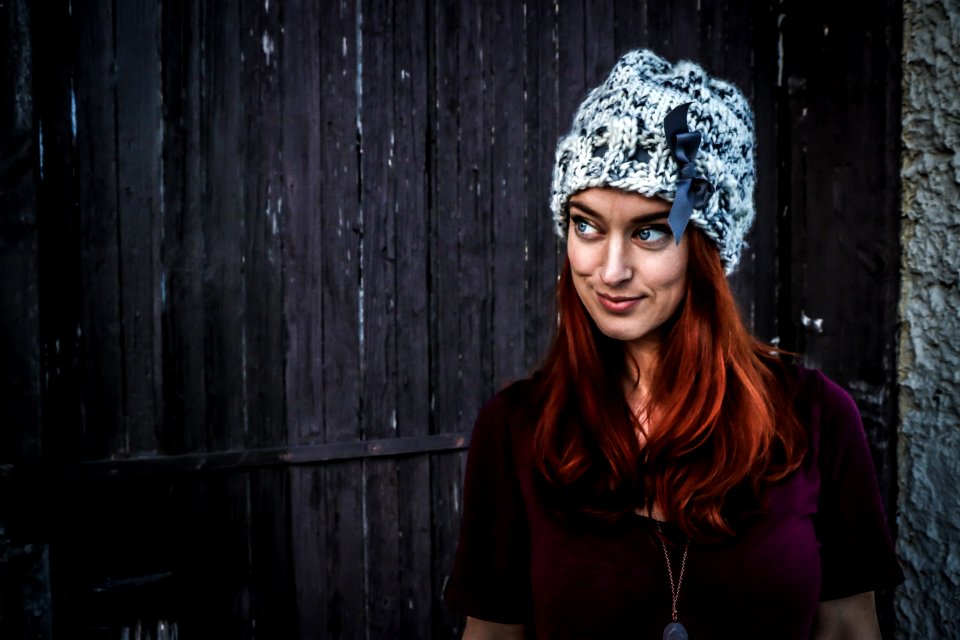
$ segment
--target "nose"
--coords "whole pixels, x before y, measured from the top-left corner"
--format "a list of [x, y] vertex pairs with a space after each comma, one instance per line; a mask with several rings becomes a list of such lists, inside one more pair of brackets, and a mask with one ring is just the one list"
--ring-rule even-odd
[[604, 263], [601, 268], [600, 277], [603, 283], [608, 286], [614, 287], [628, 281], [632, 276], [632, 270], [627, 253], [628, 248], [622, 240], [612, 236], [607, 243]]

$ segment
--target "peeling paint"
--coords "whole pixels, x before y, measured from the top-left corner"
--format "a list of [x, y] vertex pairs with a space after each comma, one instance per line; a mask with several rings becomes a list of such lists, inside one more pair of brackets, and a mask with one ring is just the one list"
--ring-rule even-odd
[[70, 94], [71, 131], [74, 141], [77, 136], [77, 108], [76, 93], [73, 79], [71, 76], [69, 95]]
[[38, 141], [39, 163], [40, 180], [44, 180], [44, 152], [43, 129], [43, 124], [41, 119], [38, 123]]
[[261, 39], [262, 48], [266, 61], [266, 65], [270, 66], [271, 55], [274, 53], [275, 49], [274, 43], [270, 35], [265, 30]]
[[823, 334], [823, 318], [812, 318], [806, 315], [805, 311], [801, 311], [800, 318], [801, 324], [804, 328], [809, 329], [818, 334]]
[[[365, 358], [365, 285], [363, 268], [365, 249], [363, 228], [364, 212], [364, 207], [362, 199], [358, 202], [356, 223], [359, 234], [358, 300], [358, 351], [362, 369]], [[363, 42], [362, 38], [363, 24], [362, 1], [356, 0], [356, 27], [355, 31], [356, 61], [356, 78], [355, 82], [356, 102], [355, 123], [357, 139], [362, 141], [363, 77]], [[346, 57], [346, 38], [344, 38], [343, 50]], [[358, 145], [358, 153], [362, 146]], [[361, 167], [363, 163], [358, 163]]]
[[[279, 233], [279, 218], [282, 213], [283, 198], [279, 196], [276, 203], [276, 211], [271, 218], [272, 224], [271, 231], [273, 236], [277, 236]], [[269, 203], [268, 205], [268, 211], [269, 209]]]
[[777, 49], [778, 47], [777, 74], [777, 85], [778, 87], [783, 85], [783, 66], [784, 54], [783, 35], [782, 24], [785, 14], [780, 13], [777, 18], [778, 36], [778, 42]]

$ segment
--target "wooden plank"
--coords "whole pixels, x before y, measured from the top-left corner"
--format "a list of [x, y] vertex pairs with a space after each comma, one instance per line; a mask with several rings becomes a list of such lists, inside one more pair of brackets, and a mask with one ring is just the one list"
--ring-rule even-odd
[[[283, 10], [283, 36], [279, 41], [279, 55], [282, 68], [282, 127], [285, 220], [282, 226], [284, 287], [283, 312], [287, 339], [285, 355], [285, 401], [289, 442], [295, 443], [323, 442], [324, 422], [323, 283], [322, 261], [327, 247], [333, 236], [324, 236], [321, 220], [329, 214], [321, 205], [323, 179], [322, 158], [324, 138], [322, 134], [321, 15], [326, 13], [317, 3], [288, 3]], [[329, 598], [334, 586], [329, 584], [325, 564], [329, 554], [323, 509], [326, 502], [323, 469], [313, 465], [290, 469], [290, 528], [294, 615], [299, 637], [308, 638], [328, 637]]]
[[648, 28], [648, 0], [641, 0], [634, 2], [616, 2], [614, 6], [614, 38], [615, 46], [618, 56], [630, 50], [642, 47], [649, 47], [651, 37]]
[[205, 178], [201, 144], [202, 105], [201, 100], [201, 12], [198, 3], [163, 3], [161, 40], [163, 113], [163, 210], [161, 250], [163, 269], [161, 283], [161, 331], [163, 350], [163, 410], [162, 451], [173, 454], [204, 450], [206, 446], [205, 348], [203, 278], [205, 243], [203, 231]]
[[[429, 638], [434, 636], [432, 625], [432, 607], [441, 606], [438, 593], [432, 590], [431, 571], [433, 564], [431, 530], [431, 495], [427, 488], [431, 483], [429, 456], [414, 456], [398, 460], [397, 494], [402, 497], [398, 516], [399, 535], [400, 575], [399, 608], [401, 637]], [[464, 435], [464, 443], [469, 441]]]
[[[490, 167], [483, 153], [486, 145], [483, 94], [486, 71], [483, 62], [482, 9], [471, 2], [436, 4], [432, 35], [436, 83], [435, 112], [434, 183], [431, 250], [433, 283], [431, 352], [435, 355], [433, 374], [434, 412], [432, 430], [436, 433], [467, 430], [474, 419], [474, 412], [489, 392], [489, 363], [484, 358], [484, 350], [489, 348], [486, 295], [490, 264], [487, 248]], [[452, 565], [459, 514], [452, 499], [460, 493], [462, 471], [459, 456], [432, 456], [430, 472], [434, 553], [432, 592], [440, 595]], [[463, 621], [436, 601], [432, 611], [434, 637], [452, 637], [459, 633]]]
[[[452, 425], [459, 423], [459, 415], [451, 400], [457, 396], [460, 350], [454, 310], [458, 304], [457, 232], [465, 216], [458, 197], [460, 185], [458, 166], [461, 162], [458, 141], [461, 134], [458, 124], [461, 113], [470, 118], [467, 107], [460, 99], [458, 65], [459, 37], [468, 37], [459, 30], [461, 23], [470, 19], [460, 14], [464, 3], [435, 3], [431, 38], [435, 97], [431, 108], [434, 127], [431, 172], [434, 178], [432, 199], [434, 209], [431, 216], [431, 353], [436, 354], [431, 363], [433, 421], [430, 430], [442, 432], [455, 429]], [[452, 564], [455, 541], [452, 537], [457, 525], [458, 516], [444, 500], [451, 485], [457, 488], [461, 473], [461, 468], [430, 458], [432, 528], [434, 564], [431, 573], [431, 590], [435, 595], [441, 593]], [[430, 610], [434, 637], [455, 637], [462, 628], [462, 621], [438, 602]]]
[[320, 20], [321, 32], [321, 172], [324, 178], [324, 188], [321, 194], [321, 235], [324, 248], [320, 259], [323, 276], [322, 299], [325, 429], [325, 439], [329, 442], [351, 441], [360, 438], [360, 338], [364, 329], [358, 290], [361, 284], [360, 239], [362, 232], [358, 200], [358, 122], [359, 96], [356, 22], [355, 7], [342, 3], [333, 11], [325, 13]]
[[[394, 99], [395, 85], [399, 80], [393, 55], [395, 49], [391, 7], [378, 6], [378, 2], [363, 2], [360, 7], [363, 17], [362, 83], [363, 91], [363, 107], [360, 115], [362, 127], [360, 157], [360, 195], [362, 274], [362, 361], [363, 437], [382, 438], [396, 436], [397, 418], [397, 377], [399, 372], [396, 349], [398, 283], [396, 271], [397, 247], [396, 228], [404, 223], [397, 206], [396, 196], [398, 179], [407, 169], [407, 160], [395, 157], [396, 137]], [[407, 286], [414, 289], [415, 282]]]
[[671, 49], [672, 36], [671, 32], [672, 22], [670, 9], [673, 3], [647, 2], [647, 8], [648, 12], [647, 17], [648, 31], [650, 35], [650, 48], [657, 54], [668, 58], [672, 58]]
[[754, 108], [756, 129], [760, 146], [757, 154], [758, 178], [755, 194], [757, 217], [736, 271], [730, 282], [747, 326], [754, 328], [761, 339], [770, 340], [775, 339], [776, 299], [776, 162], [773, 150], [776, 112], [773, 103], [777, 58], [769, 53], [755, 56], [755, 51], [775, 52], [777, 44], [775, 7], [755, 4], [750, 12], [733, 6], [729, 0], [702, 0], [699, 45], [699, 61], [709, 73], [734, 84], [742, 90]]
[[297, 636], [296, 600], [291, 538], [289, 527], [291, 501], [290, 470], [279, 468], [259, 469], [250, 475], [250, 513], [251, 599], [250, 612], [251, 636], [262, 638], [292, 638]]
[[286, 442], [283, 404], [277, 400], [284, 397], [282, 316], [276, 311], [283, 307], [281, 228], [284, 222], [281, 173], [282, 103], [278, 45], [282, 35], [279, 19], [280, 3], [265, 3], [241, 5], [240, 28], [243, 69], [242, 81], [247, 142], [245, 146], [245, 183], [248, 188], [243, 206], [245, 296], [244, 337], [246, 345], [244, 356], [244, 384], [247, 406], [247, 432], [245, 439], [247, 446], [276, 446]]
[[245, 359], [249, 356], [248, 337], [245, 330], [245, 255], [247, 232], [242, 214], [247, 200], [245, 165], [245, 143], [248, 131], [244, 116], [244, 88], [242, 83], [241, 34], [239, 3], [234, 0], [221, 0], [205, 5], [202, 17], [201, 153], [204, 161], [202, 169], [204, 197], [202, 219], [205, 255], [203, 285], [205, 403], [207, 432], [205, 445], [210, 451], [244, 446], [248, 427]]
[[364, 461], [365, 488], [364, 514], [367, 524], [365, 533], [366, 557], [366, 606], [364, 612], [364, 622], [370, 637], [403, 637], [400, 620], [403, 604], [400, 586], [402, 581], [399, 528], [399, 461], [387, 458]]
[[160, 337], [161, 274], [159, 270], [161, 215], [161, 126], [159, 36], [159, 3], [154, 0], [137, 0], [117, 4], [115, 18], [116, 29], [117, 135], [118, 224], [119, 255], [121, 264], [120, 289], [124, 383], [125, 427], [122, 438], [112, 443], [111, 452], [124, 453], [156, 450], [155, 434], [162, 423]]
[[395, 210], [396, 309], [397, 413], [396, 435], [411, 437], [428, 435], [430, 429], [430, 393], [429, 296], [430, 274], [428, 225], [429, 211], [428, 123], [429, 93], [432, 89], [427, 57], [429, 34], [427, 30], [427, 9], [422, 3], [394, 11], [394, 73], [397, 79], [393, 92], [394, 126], [394, 158], [404, 162], [396, 162]]
[[[699, 0], [699, 31], [697, 60], [709, 73], [732, 83], [739, 87], [750, 100], [753, 96], [754, 71], [752, 64], [754, 40], [752, 30], [753, 25], [751, 12], [739, 6], [734, 6], [734, 0]], [[772, 22], [763, 24], [773, 32], [768, 31], [765, 40], [761, 41], [766, 47], [775, 46], [776, 24]]]
[[[39, 149], [34, 132], [33, 77], [31, 42], [31, 12], [28, 3], [19, 0], [0, 7], [0, 38], [6, 45], [0, 49], [0, 152], [0, 270], [3, 280], [0, 290], [0, 328], [5, 338], [0, 344], [0, 362], [5, 363], [0, 382], [0, 405], [6, 409], [6, 424], [0, 435], [0, 461], [7, 463], [36, 460], [41, 454], [42, 421], [39, 316], [39, 280], [37, 218], [37, 192], [33, 168], [39, 164]], [[48, 546], [24, 543], [30, 538], [19, 531], [24, 521], [24, 494], [10, 466], [0, 474], [0, 501], [4, 506], [0, 519], [0, 637], [51, 637], [49, 569], [42, 566], [48, 558]]]
[[[885, 52], [885, 15], [872, 16], [868, 21], [852, 21], [823, 7], [827, 20], [808, 18], [804, 11], [789, 15], [785, 20], [785, 71], [791, 91], [790, 100], [793, 134], [794, 261], [801, 269], [796, 275], [795, 323], [803, 325], [801, 314], [823, 320], [820, 332], [808, 321], [800, 343], [809, 362], [831, 369], [851, 383], [884, 386], [890, 367], [882, 354], [891, 354], [898, 275], [898, 219], [896, 213], [896, 181], [899, 125], [895, 115], [900, 108], [885, 86], [888, 77], [898, 73]], [[828, 63], [834, 66], [836, 73], [816, 73]], [[876, 150], [866, 159], [860, 151], [867, 146]]]
[[687, 59], [695, 61], [699, 59], [699, 46], [701, 22], [700, 4], [698, 0], [680, 0], [676, 2], [664, 3], [648, 3], [648, 9], [655, 12], [656, 18], [650, 18], [651, 31], [661, 35], [655, 46], [657, 53], [672, 61]]
[[608, 75], [613, 65], [616, 61], [616, 53], [614, 49], [614, 8], [615, 0], [594, 0], [584, 3], [584, 25], [583, 48], [586, 91], [602, 83]]
[[[6, 45], [0, 49], [0, 163], [0, 270], [3, 280], [0, 290], [0, 328], [5, 338], [0, 344], [0, 361], [5, 364], [0, 380], [0, 406], [4, 407], [6, 424], [0, 435], [0, 461], [37, 460], [42, 452], [42, 414], [39, 318], [39, 279], [37, 217], [37, 192], [33, 169], [38, 163], [39, 149], [34, 134], [33, 78], [29, 3], [19, 0], [0, 6], [0, 38]], [[52, 637], [51, 593], [48, 544], [35, 542], [36, 538], [23, 530], [25, 521], [36, 527], [38, 518], [26, 518], [24, 494], [8, 474], [0, 474], [0, 503], [4, 504], [0, 521], [0, 637]]]
[[[120, 262], [117, 229], [117, 196], [115, 110], [113, 68], [114, 53], [112, 33], [103, 31], [103, 25], [113, 23], [112, 2], [103, 1], [78, 4], [73, 17], [78, 31], [73, 46], [77, 130], [76, 139], [78, 202], [80, 214], [81, 278], [84, 300], [79, 332], [83, 340], [84, 411], [82, 452], [89, 457], [102, 457], [112, 449], [108, 443], [118, 440], [123, 423], [124, 407], [120, 299]], [[72, 446], [65, 437], [61, 447]]]
[[540, 364], [555, 327], [555, 288], [559, 263], [565, 254], [565, 243], [559, 242], [556, 236], [549, 206], [549, 198], [556, 144], [568, 123], [558, 121], [558, 86], [561, 74], [558, 68], [557, 51], [558, 27], [554, 3], [541, 0], [529, 3], [524, 36], [527, 58], [524, 74], [527, 97], [524, 108], [526, 128], [524, 135], [525, 145], [524, 155], [525, 175], [523, 236], [524, 240], [523, 256], [525, 277], [523, 318], [524, 336], [523, 369], [529, 373]]
[[[282, 95], [279, 89], [282, 79], [278, 47], [283, 35], [279, 3], [242, 3], [240, 11], [240, 42], [243, 77], [244, 111], [249, 134], [245, 150], [245, 181], [248, 187], [244, 204], [245, 305], [244, 330], [247, 347], [244, 359], [244, 385], [247, 390], [247, 446], [276, 447], [286, 445], [283, 369], [283, 319], [277, 310], [283, 308], [282, 250], [283, 202], [282, 155]], [[250, 475], [249, 500], [250, 617], [251, 637], [294, 638], [297, 624], [294, 591], [291, 542], [287, 532], [290, 521], [289, 472], [284, 469], [262, 469]]]
[[18, 0], [0, 10], [0, 30], [7, 45], [0, 50], [0, 86], [6, 88], [0, 96], [0, 240], [0, 271], [3, 275], [3, 283], [0, 287], [0, 329], [7, 338], [0, 345], [0, 362], [6, 363], [0, 383], [0, 406], [4, 407], [9, 427], [0, 432], [0, 461], [8, 462], [37, 459], [41, 453], [41, 363], [40, 359], [38, 235], [36, 229], [37, 188], [34, 178], [34, 167], [38, 161], [39, 149], [34, 136], [34, 111], [31, 88], [33, 81], [30, 40], [30, 10], [28, 3]]
[[[248, 362], [256, 356], [255, 337], [247, 332], [247, 303], [248, 243], [252, 233], [247, 222], [254, 180], [250, 175], [248, 148], [250, 135], [247, 108], [244, 69], [253, 62], [245, 59], [245, 37], [239, 1], [221, 0], [202, 5], [200, 17], [200, 106], [199, 117], [201, 165], [199, 169], [201, 201], [199, 209], [203, 242], [202, 283], [203, 349], [203, 404], [205, 433], [190, 436], [190, 441], [202, 449], [217, 451], [244, 447], [251, 440], [249, 414]], [[202, 522], [223, 541], [217, 548], [204, 538], [198, 548], [189, 551], [204, 555], [195, 562], [217, 578], [197, 578], [198, 599], [205, 588], [211, 590], [209, 607], [194, 611], [196, 635], [220, 635], [242, 638], [253, 637], [256, 614], [253, 609], [256, 587], [251, 576], [253, 569], [252, 514], [253, 503], [249, 475], [234, 475], [212, 480], [204, 489], [210, 492], [192, 507], [203, 510]]]
[[491, 277], [492, 253], [490, 204], [491, 192], [490, 121], [485, 101], [490, 92], [493, 73], [490, 68], [491, 52], [487, 47], [486, 32], [491, 26], [483, 7], [465, 1], [461, 8], [457, 45], [457, 97], [460, 107], [457, 156], [457, 207], [461, 218], [442, 228], [442, 233], [449, 234], [457, 249], [448, 258], [457, 261], [450, 265], [456, 277], [456, 305], [451, 307], [441, 303], [440, 308], [446, 316], [441, 330], [453, 330], [457, 340], [457, 350], [438, 352], [439, 358], [456, 358], [456, 395], [441, 395], [437, 402], [451, 407], [450, 416], [457, 415], [453, 422], [441, 421], [441, 430], [462, 430], [472, 423], [474, 411], [486, 400], [492, 390]]
[[325, 582], [329, 588], [324, 592], [322, 603], [326, 610], [326, 637], [345, 639], [363, 637], [369, 621], [366, 617], [366, 580], [371, 569], [366, 564], [366, 543], [363, 526], [368, 509], [364, 498], [362, 484], [363, 466], [362, 462], [351, 462], [322, 469], [324, 501], [322, 528], [327, 555], [321, 559], [318, 569], [326, 575]]
[[[358, 119], [363, 103], [358, 49], [361, 44], [356, 3], [343, 2], [324, 11], [320, 19], [321, 133], [322, 138], [321, 173], [326, 181], [321, 194], [323, 252], [320, 260], [323, 273], [322, 301], [325, 441], [330, 442], [352, 442], [361, 438], [361, 376], [363, 322], [360, 289], [362, 219], [359, 212]], [[322, 513], [327, 557], [314, 570], [325, 575], [329, 589], [324, 595], [326, 638], [353, 638], [365, 636], [365, 566], [363, 468], [360, 462], [322, 469], [321, 477], [324, 489]], [[300, 617], [317, 615], [314, 610], [300, 610]]]
[[80, 337], [78, 333], [82, 306], [80, 268], [79, 221], [76, 206], [72, 160], [74, 145], [71, 118], [71, 82], [69, 64], [64, 64], [61, 43], [70, 41], [72, 34], [68, 7], [62, 2], [48, 7], [43, 20], [32, 20], [33, 101], [38, 151], [37, 181], [38, 267], [39, 320], [44, 406], [43, 447], [58, 455], [77, 456], [80, 452], [82, 410], [80, 401], [81, 377], [79, 366]]
[[[755, 117], [757, 184], [755, 195], [757, 215], [754, 227], [747, 239], [749, 245], [744, 253], [743, 278], [732, 282], [734, 293], [755, 335], [765, 341], [779, 340], [778, 307], [781, 291], [778, 286], [780, 263], [778, 235], [782, 214], [778, 159], [778, 90], [777, 86], [778, 56], [774, 55], [778, 43], [777, 12], [774, 8], [756, 5], [751, 17], [753, 77], [752, 102]], [[753, 286], [739, 286], [750, 282]]]
[[458, 147], [458, 123], [461, 106], [457, 96], [458, 85], [456, 57], [450, 53], [456, 50], [460, 7], [455, 3], [438, 3], [435, 7], [432, 59], [434, 63], [435, 101], [431, 106], [431, 120], [434, 124], [430, 172], [433, 177], [433, 211], [430, 220], [431, 249], [430, 254], [431, 298], [430, 303], [431, 353], [436, 355], [431, 361], [430, 375], [432, 384], [431, 404], [434, 408], [434, 431], [456, 430], [449, 426], [457, 422], [457, 415], [446, 399], [455, 397], [459, 371], [456, 363], [459, 352], [454, 310], [459, 302], [456, 257], [458, 248], [457, 235], [462, 215], [458, 200]]
[[324, 407], [324, 387], [322, 303], [323, 277], [321, 266], [326, 244], [321, 225], [325, 210], [321, 208], [322, 172], [320, 37], [321, 8], [313, 3], [293, 3], [284, 7], [283, 34], [278, 43], [278, 54], [282, 70], [282, 153], [284, 182], [283, 200], [284, 220], [280, 230], [283, 240], [283, 314], [286, 338], [284, 378], [287, 432], [290, 442], [322, 442]]
[[558, 81], [558, 114], [561, 134], [569, 131], [576, 109], [586, 96], [588, 89], [585, 62], [584, 24], [586, 19], [584, 15], [585, 10], [582, 0], [567, 0], [557, 5], [557, 18], [558, 30], [557, 51], [558, 69], [562, 71]]
[[[806, 18], [800, 13], [793, 10], [793, 5], [784, 8], [781, 26], [784, 47], [782, 81], [786, 89], [784, 100], [786, 132], [789, 137], [789, 207], [789, 218], [784, 222], [789, 229], [788, 243], [782, 245], [789, 252], [785, 261], [790, 265], [787, 273], [790, 283], [790, 299], [786, 317], [782, 319], [782, 330], [790, 349], [801, 351], [806, 349], [806, 340], [800, 321], [801, 309], [816, 317], [824, 311], [807, 307], [805, 299], [805, 272], [808, 267], [805, 254], [806, 236], [805, 230], [809, 227], [807, 216], [811, 207], [807, 200], [809, 193], [805, 183], [818, 177], [809, 175], [808, 158], [803, 145], [811, 136], [811, 130], [816, 131], [824, 119], [824, 113], [819, 117], [809, 109], [811, 97], [808, 93], [808, 73], [813, 70], [809, 64], [787, 46], [812, 35], [815, 39], [803, 45], [804, 57], [814, 55], [822, 61], [825, 53], [816, 51], [822, 44], [822, 25], [818, 28], [819, 19]], [[819, 187], [832, 182], [827, 168], [826, 183], [818, 182]], [[818, 358], [807, 362], [815, 366], [821, 365]], [[831, 228], [835, 228], [835, 221], [831, 221]]]
[[[280, 87], [283, 94], [282, 130], [285, 189], [284, 199], [287, 216], [282, 228], [284, 287], [290, 294], [284, 296], [284, 315], [287, 340], [285, 376], [286, 384], [287, 428], [292, 442], [313, 442], [323, 435], [324, 401], [322, 263], [326, 244], [320, 223], [325, 210], [321, 207], [322, 163], [320, 38], [321, 9], [313, 3], [294, 3], [284, 7], [283, 34], [279, 46], [283, 80]], [[315, 466], [290, 469], [291, 558], [296, 624], [300, 637], [327, 637], [328, 598], [333, 588], [328, 581], [324, 561], [329, 556], [323, 509], [325, 504], [323, 470]]]
[[[362, 28], [362, 83], [360, 188], [362, 224], [362, 290], [363, 294], [362, 355], [362, 421], [364, 437], [387, 438], [397, 435], [397, 379], [399, 371], [396, 348], [398, 283], [396, 277], [396, 228], [405, 222], [396, 202], [397, 178], [409, 168], [408, 159], [395, 157], [396, 131], [394, 97], [395, 87], [400, 81], [394, 58], [395, 47], [394, 11], [393, 3], [361, 2]], [[394, 459], [364, 461], [365, 574], [366, 600], [363, 614], [368, 637], [400, 637], [400, 578], [398, 464]], [[414, 288], [417, 284], [411, 283], [404, 288]]]
[[524, 41], [524, 6], [520, 3], [504, 0], [490, 5], [486, 37], [491, 67], [490, 83], [486, 92], [488, 97], [487, 115], [492, 139], [488, 145], [491, 172], [492, 260], [492, 325], [489, 337], [493, 347], [493, 387], [498, 388], [510, 381], [526, 375], [524, 332], [525, 299], [527, 295], [525, 272], [525, 210], [517, 204], [525, 202], [524, 145], [520, 144], [528, 130], [525, 118], [525, 75], [528, 53], [515, 45]]
[[[777, 134], [778, 130], [777, 89], [778, 56], [774, 55], [778, 47], [777, 7], [756, 4], [748, 16], [749, 23], [742, 31], [750, 34], [749, 47], [742, 57], [749, 56], [750, 64], [745, 61], [738, 63], [748, 69], [751, 77], [737, 81], [751, 101], [755, 119], [757, 180], [755, 194], [756, 218], [736, 273], [730, 278], [731, 286], [747, 324], [758, 338], [767, 341], [778, 340], [778, 298], [781, 291], [777, 285], [780, 266], [778, 251], [778, 231], [782, 208], [779, 186], [780, 175]], [[715, 13], [726, 15], [732, 9], [727, 2], [717, 2]], [[727, 33], [735, 33], [740, 30], [739, 26], [725, 29]], [[717, 37], [716, 43], [726, 42], [727, 37]], [[735, 66], [729, 62], [724, 65], [725, 70]]]
[[329, 631], [332, 612], [331, 597], [337, 586], [330, 582], [326, 567], [331, 554], [330, 541], [325, 532], [328, 525], [324, 511], [325, 495], [324, 472], [322, 468], [308, 466], [290, 469], [291, 530], [293, 551], [292, 566], [294, 585], [294, 601], [297, 609], [296, 620], [299, 638], [318, 638], [331, 637]]
[[[393, 94], [395, 158], [405, 160], [394, 164], [397, 169], [395, 200], [396, 204], [396, 358], [397, 366], [396, 435], [402, 438], [427, 438], [430, 431], [429, 273], [428, 198], [428, 110], [431, 79], [427, 53], [429, 44], [428, 3], [412, 3], [408, 6], [393, 6], [394, 82]], [[431, 529], [430, 465], [428, 456], [410, 456], [397, 461], [399, 576], [398, 606], [401, 637], [428, 638], [433, 637], [431, 609], [438, 599], [431, 589], [432, 546]]]
[[176, 556], [175, 574], [181, 577], [178, 581], [181, 622], [179, 632], [188, 637], [222, 637], [249, 639], [261, 636], [251, 615], [254, 593], [252, 589], [252, 539], [250, 511], [251, 500], [251, 475], [237, 473], [200, 479], [191, 477], [174, 485], [175, 503], [180, 507], [181, 521], [192, 525], [180, 540], [182, 545]]
[[[99, 476], [120, 476], [159, 473], [175, 473], [237, 469], [249, 467], [303, 465], [370, 458], [415, 455], [421, 453], [463, 449], [469, 445], [469, 432], [368, 440], [287, 447], [214, 452], [85, 461], [73, 464], [69, 467], [75, 474]], [[11, 472], [21, 465], [0, 465], [0, 471]]]
[[363, 470], [361, 462], [351, 462], [330, 468], [305, 467], [291, 471], [291, 496], [297, 541], [294, 571], [299, 637], [312, 638], [349, 638], [364, 637], [368, 622], [364, 616], [364, 568], [362, 524], [364, 508], [361, 490], [348, 491], [343, 488], [353, 489], [354, 478], [360, 478]]

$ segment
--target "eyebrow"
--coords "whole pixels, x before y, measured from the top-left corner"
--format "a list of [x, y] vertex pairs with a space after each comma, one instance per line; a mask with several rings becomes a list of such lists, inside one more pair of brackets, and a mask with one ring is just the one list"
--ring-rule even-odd
[[[632, 217], [629, 223], [634, 224], [648, 222], [668, 217], [669, 213], [669, 209], [651, 212]], [[586, 205], [575, 200], [571, 199], [568, 204], [571, 208], [575, 207], [581, 211], [602, 220], [607, 219], [603, 215]]]

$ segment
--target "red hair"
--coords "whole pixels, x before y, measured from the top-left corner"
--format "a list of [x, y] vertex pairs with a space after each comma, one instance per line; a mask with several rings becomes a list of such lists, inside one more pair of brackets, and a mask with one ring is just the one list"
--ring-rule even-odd
[[732, 520], [755, 502], [762, 484], [783, 478], [800, 464], [807, 442], [785, 390], [779, 351], [753, 338], [744, 326], [731, 293], [715, 245], [698, 230], [688, 228], [689, 255], [685, 297], [673, 319], [662, 330], [662, 346], [649, 383], [649, 405], [646, 409], [654, 425], [641, 448], [637, 435], [640, 426], [626, 402], [622, 384], [629, 373], [623, 344], [602, 334], [585, 309], [573, 285], [569, 262], [564, 264], [557, 290], [559, 318], [558, 331], [537, 379], [542, 408], [533, 443], [536, 466], [562, 510], [572, 510], [613, 520], [641, 506], [659, 505], [666, 520], [677, 524], [691, 539], [714, 540], [733, 533]]

